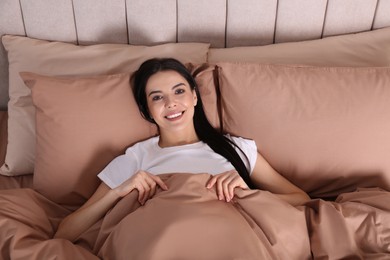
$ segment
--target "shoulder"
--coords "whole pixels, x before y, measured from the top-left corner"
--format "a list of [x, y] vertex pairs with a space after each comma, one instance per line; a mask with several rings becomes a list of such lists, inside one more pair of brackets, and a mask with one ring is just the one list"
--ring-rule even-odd
[[258, 155], [257, 146], [254, 140], [241, 137], [233, 136], [227, 134], [226, 137], [227, 138], [236, 144], [240, 149], [240, 151], [236, 148], [237, 151], [241, 156], [242, 152], [249, 162], [250, 169], [250, 173], [252, 173], [257, 160]]
[[247, 149], [245, 148], [253, 149], [257, 150], [257, 146], [254, 140], [245, 138], [243, 137], [235, 136], [229, 135], [231, 134], [226, 134], [225, 137], [232, 141], [238, 146], [242, 149]]
[[135, 143], [134, 145], [127, 148], [125, 154], [129, 155], [130, 154], [136, 154], [140, 152], [141, 151], [148, 150], [155, 146], [157, 144], [158, 140], [158, 136], [157, 136]]

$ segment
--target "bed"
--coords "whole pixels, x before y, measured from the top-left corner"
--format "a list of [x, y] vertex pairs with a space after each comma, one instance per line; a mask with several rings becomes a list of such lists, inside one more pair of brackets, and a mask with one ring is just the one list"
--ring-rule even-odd
[[[0, 7], [0, 139], [0, 259], [390, 259], [390, 102], [390, 1], [382, 0], [241, 0], [159, 0], [75, 0], [53, 1], [2, 0]], [[218, 201], [215, 190], [206, 190], [205, 185], [211, 174], [167, 173], [161, 176], [170, 187], [169, 191], [160, 191], [142, 207], [138, 202], [136, 191], [121, 200], [101, 219], [79, 237], [75, 243], [62, 239], [52, 239], [57, 227], [62, 219], [82, 205], [100, 184], [96, 175], [116, 156], [123, 153], [128, 146], [157, 134], [157, 129], [140, 117], [129, 84], [129, 78], [143, 61], [155, 57], [173, 57], [185, 63], [196, 78], [209, 120], [221, 132], [254, 139], [260, 152], [277, 171], [308, 193], [312, 199], [304, 205], [294, 208], [266, 190], [236, 190], [234, 199], [229, 203]]]

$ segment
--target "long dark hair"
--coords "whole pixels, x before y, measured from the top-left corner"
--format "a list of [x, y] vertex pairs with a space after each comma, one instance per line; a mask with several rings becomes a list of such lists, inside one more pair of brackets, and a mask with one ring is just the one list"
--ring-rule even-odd
[[162, 71], [177, 71], [182, 77], [186, 79], [189, 84], [192, 91], [196, 91], [197, 99], [197, 104], [195, 108], [193, 120], [196, 133], [201, 141], [205, 142], [215, 152], [226, 158], [234, 167], [249, 187], [254, 189], [254, 186], [250, 178], [249, 171], [234, 147], [236, 147], [241, 150], [237, 145], [218, 131], [211, 125], [206, 116], [203, 108], [203, 104], [201, 98], [195, 79], [183, 64], [175, 59], [169, 58], [160, 59], [154, 58], [144, 62], [137, 71], [133, 74], [132, 79], [134, 95], [140, 111], [142, 115], [147, 121], [156, 124], [154, 120], [151, 117], [148, 108], [145, 88], [150, 77], [156, 73]]

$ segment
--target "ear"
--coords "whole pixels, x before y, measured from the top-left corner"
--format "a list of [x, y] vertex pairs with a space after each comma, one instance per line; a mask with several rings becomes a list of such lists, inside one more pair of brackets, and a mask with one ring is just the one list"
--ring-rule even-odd
[[198, 102], [196, 91], [193, 91], [193, 94], [194, 106], [198, 105], [197, 104], [197, 100]]

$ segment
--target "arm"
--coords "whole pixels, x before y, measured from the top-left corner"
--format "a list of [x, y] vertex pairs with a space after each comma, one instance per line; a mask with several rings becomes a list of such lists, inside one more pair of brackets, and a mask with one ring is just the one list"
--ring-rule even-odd
[[80, 208], [63, 219], [60, 224], [57, 231], [54, 236], [54, 238], [62, 238], [67, 239], [73, 242], [85, 231], [105, 215], [109, 209], [111, 209], [117, 202], [121, 198], [125, 196], [135, 189], [139, 190], [138, 200], [143, 206], [144, 202], [155, 194], [157, 186], [160, 186], [163, 190], [167, 190], [168, 188], [164, 182], [159, 177], [143, 171], [139, 171], [115, 189], [110, 189], [105, 183], [101, 183], [99, 187], [87, 202]]
[[281, 175], [275, 170], [271, 166], [258, 152], [256, 163], [253, 171], [251, 175], [251, 178], [255, 186], [261, 189], [270, 191], [293, 206], [301, 205], [306, 202], [310, 200], [310, 197], [302, 190], [293, 184]]
[[69, 215], [61, 221], [57, 231], [54, 236], [54, 238], [62, 238], [67, 239], [71, 241], [75, 241], [80, 234], [90, 227], [105, 215], [108, 210], [118, 201], [120, 197], [104, 183], [101, 183], [99, 187], [88, 201], [80, 208], [73, 213]]
[[[310, 200], [310, 197], [302, 190], [286, 179], [271, 167], [269, 163], [258, 153], [255, 166], [251, 175], [251, 179], [257, 188], [270, 191], [283, 200], [294, 206], [301, 205]], [[221, 200], [225, 200], [228, 202], [234, 197], [234, 188], [250, 189], [235, 169], [213, 176], [205, 186], [209, 189], [215, 185], [217, 190], [218, 198]]]

